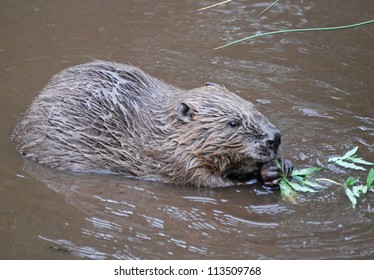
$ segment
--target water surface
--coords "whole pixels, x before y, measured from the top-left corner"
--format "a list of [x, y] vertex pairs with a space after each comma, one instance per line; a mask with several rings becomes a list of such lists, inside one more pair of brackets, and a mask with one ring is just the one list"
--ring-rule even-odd
[[374, 7], [370, 0], [350, 1], [344, 0], [320, 1], [282, 1], [260, 16], [257, 15], [273, 1], [235, 1], [203, 12], [187, 13], [192, 10], [209, 5], [215, 1], [142, 1], [3, 1], [0, 5], [0, 129], [0, 259], [273, 259], [374, 259], [374, 194], [366, 195], [353, 210], [342, 188], [330, 185], [316, 194], [301, 194], [297, 205], [282, 201], [279, 192], [266, 190], [259, 185], [222, 189], [200, 189], [128, 179], [121, 176], [75, 174], [58, 172], [23, 159], [15, 151], [10, 141], [11, 134], [18, 120], [32, 100], [54, 74], [67, 67], [95, 59], [103, 59], [132, 64], [169, 83], [187, 89], [201, 86], [208, 81], [218, 83], [254, 103], [283, 133], [283, 154], [298, 167], [317, 165], [326, 167], [321, 176], [341, 181], [350, 176], [365, 178], [367, 172], [345, 171], [327, 163], [329, 156], [341, 155], [355, 146], [359, 146], [359, 155], [373, 162], [374, 105], [374, 25], [341, 31], [288, 34], [261, 38], [217, 51], [210, 50], [229, 41], [262, 32], [291, 28], [337, 26], [373, 19]]

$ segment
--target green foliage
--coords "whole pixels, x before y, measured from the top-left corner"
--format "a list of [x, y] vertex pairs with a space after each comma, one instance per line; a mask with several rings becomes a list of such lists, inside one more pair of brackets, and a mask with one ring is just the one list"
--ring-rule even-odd
[[374, 192], [373, 179], [374, 181], [374, 169], [372, 168], [369, 173], [367, 177], [366, 184], [364, 185], [359, 185], [353, 186], [357, 183], [361, 181], [358, 179], [348, 178], [344, 185], [345, 187], [346, 194], [350, 200], [352, 204], [352, 205], [354, 209], [357, 203], [357, 199], [355, 199], [365, 194], [369, 191]]
[[[287, 178], [283, 171], [282, 174], [282, 178], [279, 184], [281, 195], [284, 199], [296, 204], [298, 196], [297, 192], [316, 192], [316, 189], [322, 188], [321, 185], [311, 180], [311, 175], [323, 169], [322, 167], [313, 167], [297, 170], [293, 170], [290, 176]], [[277, 166], [281, 171], [281, 165], [278, 161]]]
[[[323, 178], [316, 179], [322, 181], [328, 181], [344, 188], [345, 189], [345, 193], [351, 202], [353, 208], [355, 208], [357, 203], [357, 199], [369, 191], [374, 192], [374, 188], [373, 184], [374, 178], [374, 170], [372, 167], [368, 174], [365, 186], [364, 184], [360, 184], [360, 178], [348, 177], [344, 183], [340, 183], [329, 179]], [[344, 155], [340, 157], [334, 157], [329, 159], [329, 162], [331, 162], [345, 168], [349, 168], [357, 170], [367, 170], [363, 167], [356, 164], [367, 165], [374, 165], [374, 164], [356, 156], [356, 152], [358, 151], [358, 147], [355, 147]]]
[[[360, 178], [349, 177], [342, 183], [326, 178], [319, 178], [315, 180], [311, 179], [313, 174], [324, 169], [321, 167], [311, 167], [298, 170], [294, 170], [288, 178], [286, 176], [283, 171], [281, 180], [279, 184], [281, 196], [286, 200], [296, 204], [298, 197], [298, 192], [315, 192], [319, 189], [324, 188], [317, 181], [326, 181], [337, 185], [343, 187], [346, 195], [350, 201], [354, 209], [358, 203], [358, 199], [364, 195], [369, 191], [374, 192], [374, 171], [373, 167], [369, 172], [365, 184], [361, 183]], [[374, 165], [374, 164], [356, 156], [359, 147], [355, 147], [342, 156], [330, 158], [328, 161], [344, 168], [349, 168], [357, 170], [366, 170], [365, 168], [359, 165]], [[281, 170], [281, 165], [278, 161], [276, 166]]]
[[374, 165], [374, 163], [369, 162], [357, 157], [355, 154], [357, 152], [358, 148], [359, 147], [355, 147], [355, 148], [349, 151], [344, 155], [340, 157], [333, 157], [328, 160], [328, 162], [334, 163], [340, 166], [345, 168], [349, 168], [357, 170], [366, 170], [364, 167], [356, 165], [358, 164], [369, 165]]
[[[372, 169], [371, 169], [367, 177], [367, 183], [366, 181], [367, 186], [372, 186], [374, 179], [374, 170]], [[374, 192], [374, 188], [373, 188], [370, 190]]]
[[279, 184], [281, 197], [285, 200], [290, 202], [296, 204], [298, 199], [298, 195], [295, 190], [291, 187], [288, 180], [284, 178], [282, 178]]

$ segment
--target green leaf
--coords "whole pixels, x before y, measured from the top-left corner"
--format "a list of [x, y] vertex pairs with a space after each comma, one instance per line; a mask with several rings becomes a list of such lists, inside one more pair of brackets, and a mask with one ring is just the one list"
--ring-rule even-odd
[[315, 192], [317, 191], [309, 187], [300, 185], [300, 184], [293, 182], [288, 181], [288, 183], [292, 188], [292, 189], [296, 191], [307, 192]]
[[335, 161], [335, 163], [345, 168], [349, 168], [357, 170], [366, 170], [365, 168], [358, 166], [353, 163], [350, 163], [339, 159]]
[[367, 186], [363, 185], [362, 185], [358, 187], [362, 187], [361, 190], [362, 194], [366, 194], [369, 188]]
[[356, 186], [352, 188], [352, 192], [354, 196], [358, 198], [361, 194], [361, 189]]
[[358, 146], [356, 146], [356, 147], [349, 151], [339, 159], [343, 160], [346, 159], [350, 157], [356, 153], [358, 149]]
[[354, 157], [350, 157], [349, 160], [355, 163], [367, 165], [374, 165], [374, 163], [372, 163], [362, 159], [363, 158]]
[[372, 168], [369, 173], [367, 179], [367, 187], [371, 187], [374, 180], [374, 169]]
[[348, 188], [346, 188], [345, 191], [347, 196], [350, 200], [352, 204], [352, 206], [354, 209], [357, 203], [356, 197], [355, 196], [352, 191]]
[[282, 179], [279, 184], [280, 188], [280, 191], [282, 198], [295, 204], [297, 203], [297, 198], [298, 196], [296, 192], [289, 186], [288, 182], [284, 179]]
[[316, 189], [323, 189], [324, 187], [320, 184], [316, 183], [316, 182], [305, 179], [304, 181], [303, 181], [305, 185], [309, 186]]
[[301, 183], [306, 179], [304, 177], [296, 175], [294, 177], [292, 174], [291, 179], [299, 182]]
[[281, 162], [279, 161], [281, 160], [275, 160], [275, 163], [278, 169], [280, 170], [282, 177], [285, 177], [284, 171], [283, 171]]
[[368, 187], [363, 185], [358, 185], [360, 186], [356, 186], [352, 187], [352, 191], [355, 196], [358, 197], [361, 195], [366, 193], [368, 189]]
[[324, 188], [323, 186], [313, 181], [312, 181], [300, 176], [294, 176], [296, 177], [292, 177], [292, 180], [297, 182], [302, 185], [304, 185], [314, 188], [320, 189]]
[[336, 162], [336, 161], [341, 159], [341, 157], [332, 157], [328, 159], [328, 162]]
[[360, 181], [360, 179], [358, 178], [349, 177], [345, 182], [345, 186], [347, 187], [351, 187], [352, 186]]
[[328, 162], [335, 162], [340, 160], [344, 160], [350, 157], [356, 153], [358, 149], [358, 146], [356, 146], [356, 147], [349, 151], [344, 155], [340, 157], [333, 157], [328, 160]]
[[293, 170], [291, 174], [292, 177], [297, 176], [307, 176], [311, 175], [316, 172], [320, 171], [324, 168], [322, 167], [309, 167], [311, 168], [306, 168], [298, 170]]

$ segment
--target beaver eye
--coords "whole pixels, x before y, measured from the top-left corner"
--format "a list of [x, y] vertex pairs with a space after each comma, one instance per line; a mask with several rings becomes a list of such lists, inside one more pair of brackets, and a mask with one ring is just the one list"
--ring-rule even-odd
[[228, 122], [228, 125], [232, 128], [236, 128], [236, 127], [240, 126], [240, 122], [235, 120], [236, 121], [232, 121]]

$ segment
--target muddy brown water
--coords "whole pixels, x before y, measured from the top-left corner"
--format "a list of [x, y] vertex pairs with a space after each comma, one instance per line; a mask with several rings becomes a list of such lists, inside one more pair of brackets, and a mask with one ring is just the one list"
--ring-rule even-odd
[[216, 1], [142, 1], [6, 1], [0, 4], [0, 210], [0, 259], [280, 259], [374, 259], [374, 193], [367, 194], [353, 210], [342, 188], [330, 184], [315, 194], [301, 194], [297, 205], [282, 201], [279, 192], [266, 190], [259, 185], [221, 189], [201, 189], [128, 179], [121, 176], [76, 174], [58, 172], [25, 160], [14, 151], [10, 138], [17, 121], [33, 99], [53, 75], [64, 68], [98, 58], [133, 64], [155, 76], [182, 88], [198, 87], [208, 81], [221, 84], [256, 104], [283, 133], [283, 154], [298, 167], [318, 165], [326, 168], [319, 176], [341, 181], [350, 176], [365, 178], [367, 173], [343, 170], [327, 163], [329, 157], [342, 154], [355, 146], [359, 146], [359, 155], [373, 162], [374, 116], [374, 25], [341, 31], [288, 34], [262, 38], [217, 51], [210, 50], [224, 43], [256, 33], [284, 29], [343, 25], [374, 19], [374, 6], [371, 0], [363, 1], [334, 0], [330, 1], [282, 1], [260, 16], [257, 15], [273, 1], [236, 1], [205, 11], [193, 13], [187, 12], [211, 4]]

